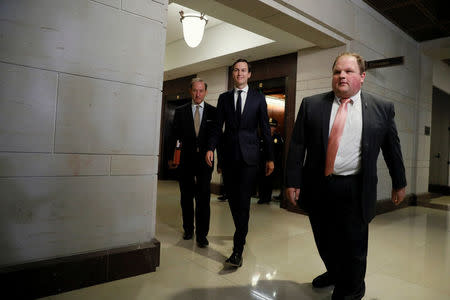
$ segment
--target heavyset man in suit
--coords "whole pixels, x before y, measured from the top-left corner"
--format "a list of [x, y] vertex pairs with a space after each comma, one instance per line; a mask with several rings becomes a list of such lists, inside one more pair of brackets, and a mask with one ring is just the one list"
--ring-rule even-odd
[[216, 119], [216, 108], [203, 101], [207, 94], [207, 83], [199, 78], [194, 78], [191, 82], [190, 89], [190, 93], [192, 97], [192, 102], [181, 106], [176, 109], [174, 118], [173, 127], [174, 137], [181, 142], [181, 153], [179, 169], [179, 182], [184, 233], [183, 238], [186, 240], [192, 239], [194, 231], [194, 197], [195, 199], [195, 226], [196, 240], [199, 247], [206, 247], [209, 243], [207, 239], [210, 221], [210, 186], [211, 176], [213, 168], [206, 163], [204, 158], [207, 150], [207, 142], [210, 128]]
[[397, 205], [404, 199], [406, 182], [405, 173], [399, 140], [394, 119], [394, 105], [360, 90], [365, 78], [365, 63], [362, 57], [355, 53], [343, 53], [336, 58], [332, 68], [332, 92], [316, 95], [303, 99], [297, 118], [290, 144], [286, 170], [287, 195], [291, 203], [300, 207], [308, 212], [317, 248], [326, 268], [327, 272], [315, 278], [312, 283], [316, 289], [334, 284], [333, 299], [361, 299], [365, 292], [365, 277], [368, 242], [368, 225], [375, 214], [377, 183], [377, 159], [381, 148], [392, 180], [392, 201]]
[[[273, 152], [268, 121], [267, 106], [264, 95], [249, 88], [248, 81], [251, 75], [251, 67], [245, 59], [239, 59], [233, 64], [232, 73], [235, 88], [219, 96], [217, 108], [217, 121], [209, 140], [208, 151], [205, 158], [210, 167], [213, 163], [213, 152], [222, 138], [223, 148], [221, 152], [223, 157], [222, 171], [226, 185], [229, 204], [236, 230], [233, 239], [233, 251], [230, 257], [225, 262], [228, 266], [238, 267], [242, 266], [242, 255], [248, 230], [250, 200], [257, 175], [260, 154], [259, 145], [258, 128], [264, 140], [265, 149], [263, 154], [266, 161], [266, 174], [269, 175], [274, 169]], [[225, 130], [222, 137], [222, 129], [225, 123]]]

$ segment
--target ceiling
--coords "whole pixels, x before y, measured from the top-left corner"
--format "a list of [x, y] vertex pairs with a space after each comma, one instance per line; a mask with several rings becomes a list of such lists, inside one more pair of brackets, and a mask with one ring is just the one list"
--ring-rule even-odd
[[364, 1], [418, 42], [426, 41], [450, 36], [450, 15], [449, 2], [445, 0], [362, 0]]
[[[230, 65], [237, 57], [244, 57], [251, 61], [281, 55], [316, 46], [324, 49], [346, 44], [344, 39], [325, 28], [317, 30], [294, 18], [259, 1], [253, 0], [169, 0], [166, 45], [166, 54], [164, 68], [164, 81], [185, 76], [210, 69]], [[423, 52], [450, 65], [450, 10], [443, 6], [446, 0], [362, 0], [365, 2], [421, 44]], [[182, 27], [179, 14], [180, 9], [186, 13], [198, 11], [206, 12], [208, 21], [202, 43], [195, 49], [188, 47], [183, 39]], [[227, 38], [230, 36], [238, 36], [239, 43]], [[231, 8], [230, 2], [236, 7]]]
[[[168, 23], [166, 37], [166, 44], [172, 43], [177, 40], [183, 39], [182, 24], [180, 20], [180, 16], [179, 12], [182, 11], [186, 14], [193, 13], [200, 14], [197, 12], [189, 8], [180, 5], [176, 3], [171, 3], [168, 7], [168, 13], [167, 17]], [[207, 28], [209, 29], [215, 26], [219, 25], [223, 23], [223, 21], [219, 20], [208, 15], [206, 18], [208, 19]]]
[[[164, 80], [174, 79], [212, 69], [227, 66], [238, 58], [243, 57], [250, 61], [273, 57], [320, 45], [326, 48], [345, 44], [340, 38], [328, 33], [316, 33], [314, 28], [306, 29], [299, 33], [295, 32], [289, 32], [277, 25], [250, 15], [246, 9], [264, 13], [272, 17], [282, 14], [274, 9], [261, 4], [256, 8], [250, 5], [238, 10], [222, 3], [208, 0], [174, 0], [169, 2], [168, 10], [166, 44], [164, 71]], [[200, 11], [205, 12], [208, 19], [202, 42], [197, 48], [189, 48], [184, 41], [179, 13], [180, 9], [186, 13]], [[301, 23], [292, 18], [290, 27], [300, 27]], [[302, 37], [309, 32], [315, 39], [306, 39]], [[245, 4], [251, 4], [252, 0], [246, 0]], [[286, 23], [291, 20], [285, 17]]]

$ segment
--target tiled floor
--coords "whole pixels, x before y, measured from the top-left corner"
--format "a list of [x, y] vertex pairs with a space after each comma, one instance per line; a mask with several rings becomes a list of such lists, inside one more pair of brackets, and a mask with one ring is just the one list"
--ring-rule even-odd
[[[160, 299], [168, 300], [237, 299], [316, 299], [321, 300], [330, 299], [332, 289], [314, 290], [310, 282], [315, 276], [323, 272], [324, 268], [315, 247], [309, 222], [306, 216], [291, 213], [279, 208], [276, 203], [265, 205], [252, 204], [251, 211], [250, 229], [245, 250], [243, 267], [236, 270], [224, 269], [223, 262], [231, 251], [234, 228], [227, 202], [218, 202], [214, 194], [211, 203], [211, 228], [209, 236], [210, 246], [204, 249], [198, 248], [192, 240], [186, 241], [182, 240], [181, 213], [178, 200], [178, 187], [176, 183], [166, 181], [158, 183], [157, 228], [156, 238], [161, 242], [161, 264], [156, 272], [74, 291], [47, 298], [52, 299]], [[376, 217], [370, 226], [368, 266], [366, 278], [367, 291], [365, 299], [450, 299], [450, 211], [446, 211], [420, 207], [410, 207]]]

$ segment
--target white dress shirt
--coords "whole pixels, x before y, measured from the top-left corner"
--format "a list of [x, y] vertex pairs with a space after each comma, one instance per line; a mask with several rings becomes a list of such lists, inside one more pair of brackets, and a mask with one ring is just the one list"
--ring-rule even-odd
[[234, 88], [234, 106], [236, 111], [236, 105], [238, 97], [238, 90], [242, 90], [241, 97], [241, 115], [244, 109], [247, 96], [249, 88], [248, 84], [246, 87], [242, 89]]
[[[340, 175], [351, 175], [359, 173], [361, 166], [361, 151], [362, 129], [362, 114], [361, 91], [357, 91], [359, 92], [350, 98], [352, 101], [347, 106], [347, 116], [342, 136], [340, 140], [338, 149], [334, 165], [334, 170], [333, 174]], [[330, 117], [329, 132], [330, 132], [340, 104], [340, 98], [335, 97], [333, 103]]]
[[[204, 101], [202, 101], [199, 105], [198, 103], [199, 107], [200, 123], [201, 125], [203, 113], [204, 107]], [[197, 104], [193, 101], [192, 102], [192, 109], [193, 119], [195, 119], [195, 112]]]

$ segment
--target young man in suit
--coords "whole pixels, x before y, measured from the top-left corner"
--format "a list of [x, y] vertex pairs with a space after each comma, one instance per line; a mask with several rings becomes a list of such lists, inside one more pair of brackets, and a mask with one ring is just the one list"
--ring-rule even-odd
[[[239, 59], [233, 64], [232, 73], [235, 88], [219, 96], [217, 108], [217, 121], [210, 137], [206, 159], [208, 165], [213, 166], [213, 152], [222, 137], [223, 174], [226, 185], [229, 204], [236, 230], [233, 239], [233, 251], [230, 257], [225, 262], [228, 266], [238, 267], [242, 266], [242, 255], [248, 228], [250, 205], [250, 200], [257, 175], [260, 151], [259, 146], [258, 127], [264, 140], [265, 149], [263, 154], [266, 161], [266, 174], [269, 175], [274, 169], [273, 152], [268, 121], [267, 106], [264, 95], [256, 91], [249, 89], [248, 80], [251, 75], [251, 67], [245, 59]], [[222, 128], [225, 123], [225, 130], [222, 134]]]
[[[207, 238], [210, 220], [210, 186], [211, 176], [213, 168], [205, 163], [204, 159], [207, 149], [208, 132], [210, 127], [215, 122], [216, 116], [216, 108], [203, 101], [207, 94], [207, 83], [199, 78], [195, 78], [191, 81], [190, 90], [192, 102], [181, 106], [176, 109], [174, 118], [173, 127], [174, 136], [181, 144], [181, 154], [179, 166], [173, 166], [179, 168], [179, 184], [181, 196], [181, 203], [184, 233], [183, 239], [187, 240], [192, 239], [194, 231], [194, 214], [195, 216], [195, 226], [196, 240], [199, 247], [205, 247], [209, 245]], [[194, 212], [194, 197], [195, 199], [195, 215]]]
[[332, 68], [332, 92], [316, 95], [303, 99], [291, 139], [286, 167], [286, 193], [291, 203], [300, 207], [308, 212], [317, 248], [328, 272], [315, 278], [312, 283], [317, 289], [334, 284], [333, 299], [361, 299], [365, 292], [365, 278], [368, 241], [368, 224], [375, 215], [377, 183], [377, 159], [381, 148], [392, 180], [392, 202], [397, 205], [404, 199], [406, 182], [405, 173], [399, 140], [394, 119], [394, 105], [390, 103], [360, 90], [365, 78], [365, 63], [362, 57], [355, 53], [343, 53], [336, 58]]

